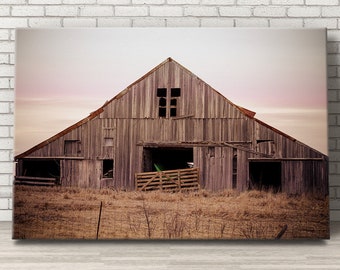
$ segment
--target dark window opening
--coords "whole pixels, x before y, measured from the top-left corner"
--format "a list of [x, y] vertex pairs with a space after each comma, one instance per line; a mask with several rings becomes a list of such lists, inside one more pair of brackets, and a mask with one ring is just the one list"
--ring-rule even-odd
[[104, 161], [103, 159], [102, 166], [102, 170], [103, 174], [102, 177], [105, 178], [113, 178], [113, 173], [114, 163], [113, 159], [105, 159]]
[[157, 97], [167, 97], [167, 89], [165, 88], [158, 88], [157, 91]]
[[160, 98], [159, 101], [159, 106], [163, 106], [166, 107], [166, 98]]
[[172, 117], [176, 117], [177, 115], [177, 109], [175, 108], [171, 108], [170, 111], [170, 116]]
[[193, 163], [193, 148], [178, 148], [168, 147], [166, 148], [144, 148], [144, 172], [156, 171], [155, 164], [162, 170], [167, 170], [182, 169], [189, 168]]
[[60, 177], [60, 164], [59, 160], [52, 159], [50, 160], [23, 160], [22, 167], [22, 176], [40, 177], [45, 178], [55, 178], [59, 179]]
[[166, 108], [159, 108], [159, 117], [166, 117]]
[[157, 88], [158, 106], [158, 113], [159, 117], [176, 117], [178, 114], [178, 107], [177, 109], [178, 101], [177, 102], [179, 96], [180, 98], [181, 93], [181, 89], [179, 88], [171, 88], [170, 95], [170, 97], [167, 91], [167, 88]]
[[81, 144], [80, 140], [65, 140], [64, 143], [64, 155], [67, 156], [79, 156], [81, 153]]
[[281, 162], [249, 162], [250, 188], [255, 189], [268, 191], [279, 192], [281, 191]]
[[179, 88], [171, 88], [171, 97], [180, 97], [181, 89]]

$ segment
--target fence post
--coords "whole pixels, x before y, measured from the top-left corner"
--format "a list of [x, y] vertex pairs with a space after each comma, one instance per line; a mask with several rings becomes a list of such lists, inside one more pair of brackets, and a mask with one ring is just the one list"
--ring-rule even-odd
[[100, 208], [98, 220], [97, 229], [96, 240], [98, 240], [99, 231], [100, 225], [101, 216], [102, 210], [102, 202], [101, 200], [100, 207]]

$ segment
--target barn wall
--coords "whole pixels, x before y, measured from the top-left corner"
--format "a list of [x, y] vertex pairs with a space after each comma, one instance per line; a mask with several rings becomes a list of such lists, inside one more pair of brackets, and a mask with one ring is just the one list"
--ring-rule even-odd
[[[50, 142], [30, 153], [27, 157], [57, 157], [62, 160], [62, 184], [68, 186], [91, 187], [101, 187], [102, 159], [114, 159], [114, 187], [119, 188], [134, 189], [134, 174], [143, 170], [143, 145], [150, 143], [169, 143], [176, 144], [204, 143], [212, 145], [211, 147], [203, 146], [194, 147], [194, 164], [200, 168], [202, 186], [211, 190], [232, 189], [233, 155], [237, 154], [237, 190], [244, 190], [248, 188], [248, 177], [249, 173], [248, 158], [297, 158], [321, 158], [322, 154], [255, 119], [248, 116], [241, 110], [193, 74], [175, 62], [167, 61], [129, 87], [117, 97], [107, 103], [97, 115], [82, 123]], [[158, 113], [159, 105], [157, 95], [157, 88], [181, 88], [181, 95], [177, 100], [177, 117], [159, 117]], [[284, 190], [302, 192], [307, 184], [300, 183], [299, 179], [306, 175], [306, 169], [299, 163], [285, 163], [285, 176]], [[65, 153], [65, 141], [74, 141], [78, 143], [73, 159]], [[323, 172], [320, 176], [321, 182], [325, 182], [325, 176]], [[311, 167], [318, 173], [317, 165]]]

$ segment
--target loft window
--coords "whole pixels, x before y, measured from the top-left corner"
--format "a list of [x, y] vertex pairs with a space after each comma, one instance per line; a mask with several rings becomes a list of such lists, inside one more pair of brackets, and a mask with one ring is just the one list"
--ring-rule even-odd
[[159, 117], [176, 117], [178, 114], [177, 106], [178, 104], [177, 99], [180, 97], [181, 93], [181, 89], [179, 88], [171, 88], [168, 94], [167, 88], [158, 88], [157, 90], [158, 104], [158, 113]]
[[67, 156], [79, 156], [81, 153], [81, 141], [79, 140], [65, 140], [64, 143], [64, 155]]
[[167, 95], [167, 88], [158, 88], [157, 91], [157, 97], [165, 97], [166, 99]]
[[181, 89], [179, 88], [171, 88], [171, 97], [180, 97]]
[[104, 159], [102, 162], [102, 173], [103, 173], [102, 177], [105, 178], [113, 178], [114, 161], [113, 159]]

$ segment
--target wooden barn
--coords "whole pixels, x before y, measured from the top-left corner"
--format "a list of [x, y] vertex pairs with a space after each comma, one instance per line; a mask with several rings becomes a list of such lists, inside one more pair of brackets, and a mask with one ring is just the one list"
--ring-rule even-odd
[[[265, 123], [255, 118], [255, 113], [234, 104], [184, 67], [172, 59], [168, 58], [84, 119], [19, 155], [15, 157], [17, 163], [15, 183], [20, 184], [56, 184], [88, 188], [112, 187], [116, 189], [132, 190], [137, 189], [138, 181], [142, 181], [140, 191], [157, 178], [152, 171], [175, 173], [180, 178], [181, 173], [197, 180], [201, 188], [214, 191], [229, 189], [245, 190], [259, 188], [295, 194], [310, 193], [328, 195], [328, 157]], [[148, 179], [143, 182], [143, 175]], [[164, 177], [165, 182], [170, 177]]]

